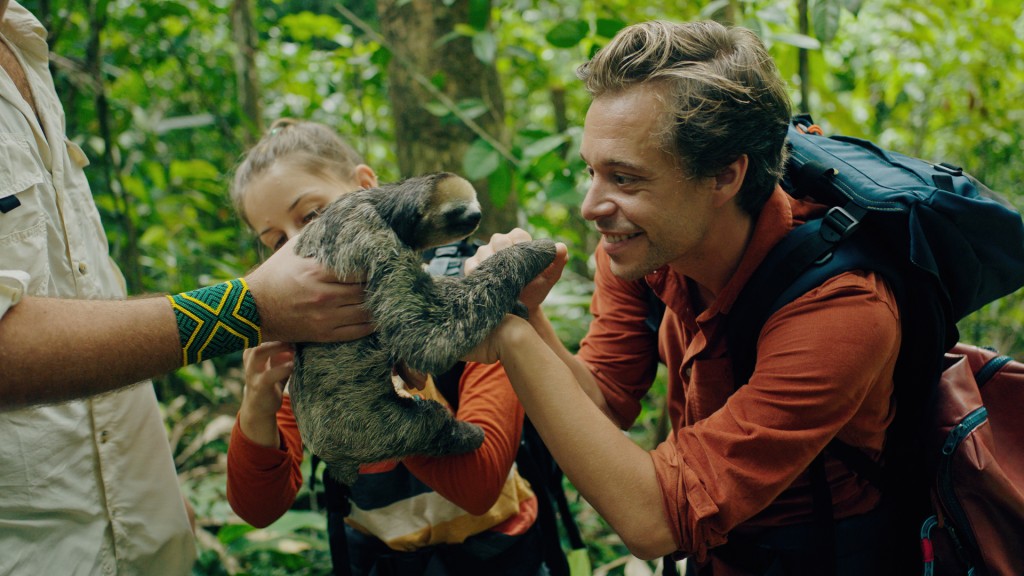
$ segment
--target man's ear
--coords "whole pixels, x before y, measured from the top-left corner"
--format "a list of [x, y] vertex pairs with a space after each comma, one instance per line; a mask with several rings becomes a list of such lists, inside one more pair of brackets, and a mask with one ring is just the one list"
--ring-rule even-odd
[[740, 189], [744, 180], [749, 164], [749, 160], [748, 155], [744, 154], [728, 165], [714, 177], [715, 180], [713, 193], [714, 197], [714, 206], [719, 207], [731, 200], [736, 196]]
[[365, 164], [360, 164], [355, 167], [356, 182], [364, 189], [374, 188], [378, 186], [378, 180], [377, 176], [372, 168]]

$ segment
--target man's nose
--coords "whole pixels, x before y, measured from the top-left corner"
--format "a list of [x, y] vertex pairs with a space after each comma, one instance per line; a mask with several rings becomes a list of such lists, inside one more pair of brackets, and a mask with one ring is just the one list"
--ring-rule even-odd
[[610, 201], [609, 197], [603, 193], [602, 188], [595, 178], [589, 187], [580, 208], [581, 214], [587, 221], [593, 221], [599, 218], [610, 215], [615, 211], [615, 207], [614, 203]]

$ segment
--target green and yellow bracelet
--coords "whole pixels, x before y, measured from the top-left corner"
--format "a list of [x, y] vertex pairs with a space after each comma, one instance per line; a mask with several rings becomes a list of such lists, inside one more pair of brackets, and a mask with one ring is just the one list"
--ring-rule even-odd
[[167, 297], [170, 301], [176, 317], [182, 351], [183, 366], [235, 351], [258, 345], [262, 340], [259, 314], [254, 300], [244, 279], [236, 279], [227, 282]]

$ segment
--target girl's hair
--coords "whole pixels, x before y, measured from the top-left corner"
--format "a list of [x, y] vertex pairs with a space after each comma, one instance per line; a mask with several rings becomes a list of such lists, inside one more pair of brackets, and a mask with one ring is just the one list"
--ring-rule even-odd
[[230, 198], [239, 216], [252, 228], [243, 206], [247, 186], [278, 162], [286, 159], [295, 162], [312, 173], [348, 180], [354, 179], [356, 166], [365, 163], [359, 153], [333, 130], [319, 123], [286, 118], [275, 120], [267, 132], [246, 154], [236, 169], [230, 188]]

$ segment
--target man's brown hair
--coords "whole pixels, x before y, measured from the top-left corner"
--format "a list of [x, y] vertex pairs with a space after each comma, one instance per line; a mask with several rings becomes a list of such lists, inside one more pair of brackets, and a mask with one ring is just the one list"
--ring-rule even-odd
[[738, 27], [727, 27], [712, 21], [681, 23], [650, 21], [627, 27], [620, 32], [588, 62], [578, 68], [577, 74], [594, 98], [642, 84], [656, 85], [674, 117], [665, 121], [664, 148], [677, 157], [686, 173], [699, 178], [714, 176], [744, 153], [750, 158], [747, 173], [738, 195], [738, 205], [750, 215], [759, 212], [783, 174], [786, 153], [784, 145], [791, 109], [785, 85], [774, 62], [757, 36], [749, 30]]

